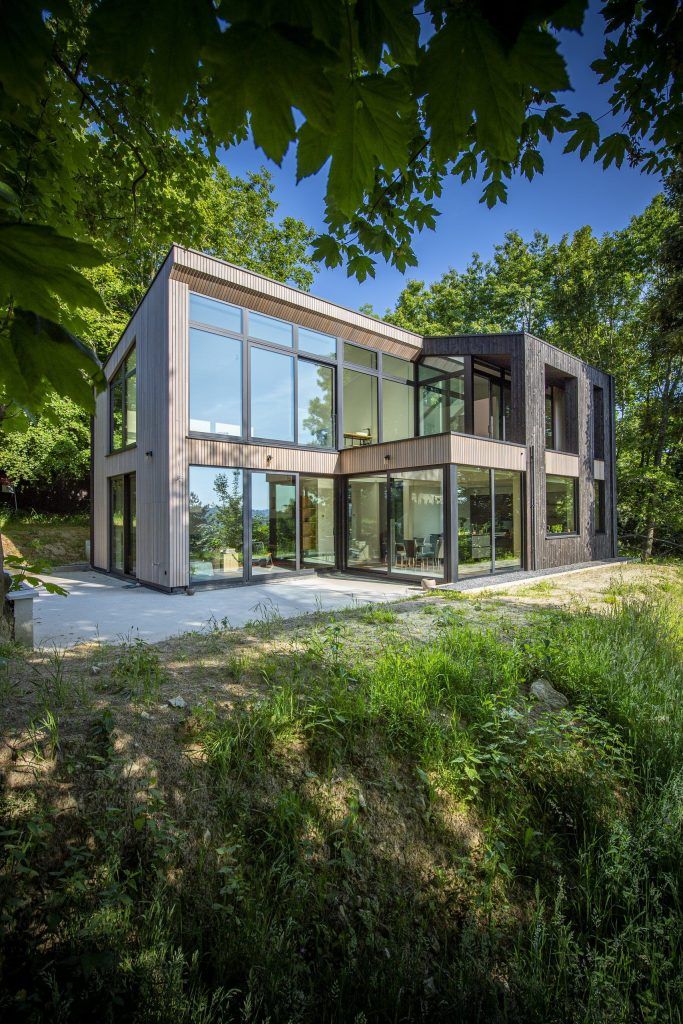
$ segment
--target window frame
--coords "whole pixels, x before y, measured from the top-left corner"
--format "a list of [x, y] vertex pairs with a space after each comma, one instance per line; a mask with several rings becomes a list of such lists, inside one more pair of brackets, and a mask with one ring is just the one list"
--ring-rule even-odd
[[[546, 539], [559, 539], [580, 536], [580, 518], [579, 495], [579, 478], [560, 474], [545, 474], [545, 533]], [[551, 532], [548, 527], [548, 504], [547, 483], [550, 478], [558, 480], [571, 480], [573, 484], [573, 529], [568, 531], [558, 532]]]
[[[137, 419], [138, 407], [137, 371], [138, 365], [136, 342], [136, 337], [132, 342], [119, 362], [115, 371], [108, 383], [109, 427], [109, 437], [108, 454], [117, 454], [137, 447], [138, 429]], [[127, 383], [131, 377], [135, 377], [135, 397], [136, 431], [134, 441], [127, 443]], [[122, 439], [122, 446], [114, 446], [114, 418], [115, 408], [113, 396], [114, 389], [120, 381], [121, 385]], [[135, 352], [135, 365], [133, 369], [126, 371], [126, 365], [133, 352]]]
[[[594, 479], [593, 484], [593, 531], [596, 536], [604, 536], [607, 531], [606, 498], [606, 493], [605, 480], [598, 479]], [[599, 507], [601, 514], [598, 519], [597, 511]]]

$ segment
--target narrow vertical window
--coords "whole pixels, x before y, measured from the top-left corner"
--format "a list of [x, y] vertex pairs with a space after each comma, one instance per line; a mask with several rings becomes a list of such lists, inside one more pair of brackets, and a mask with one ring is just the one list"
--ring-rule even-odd
[[136, 368], [136, 349], [133, 345], [109, 384], [110, 408], [110, 451], [116, 451], [137, 444], [137, 391]]

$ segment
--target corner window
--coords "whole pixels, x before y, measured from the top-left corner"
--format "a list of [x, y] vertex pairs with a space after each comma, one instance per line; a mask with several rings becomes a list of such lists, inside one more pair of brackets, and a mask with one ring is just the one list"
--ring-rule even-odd
[[422, 436], [434, 435], [450, 431], [465, 432], [465, 397], [464, 360], [460, 357], [432, 357], [423, 360], [418, 366], [419, 392], [418, 396], [419, 430]]
[[559, 535], [574, 534], [578, 532], [577, 485], [577, 478], [547, 475], [546, 480], [546, 529], [548, 535]]
[[190, 416], [189, 425], [191, 431], [236, 436], [242, 436], [242, 340], [217, 334], [198, 328], [190, 328], [189, 378], [190, 404]]
[[134, 345], [127, 355], [109, 385], [111, 425], [110, 446], [111, 451], [117, 451], [136, 444], [137, 440], [137, 403], [136, 380], [136, 350]]
[[602, 480], [594, 480], [594, 530], [596, 534], [604, 534], [606, 530], [605, 507], [605, 482]]

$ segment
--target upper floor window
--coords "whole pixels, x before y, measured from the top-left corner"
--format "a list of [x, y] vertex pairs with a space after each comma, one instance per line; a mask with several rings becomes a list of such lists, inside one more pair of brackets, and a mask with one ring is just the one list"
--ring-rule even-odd
[[242, 310], [227, 303], [194, 293], [190, 293], [189, 302], [189, 318], [191, 322], [199, 323], [225, 330], [237, 334], [242, 334]]
[[299, 327], [298, 332], [298, 345], [299, 349], [308, 353], [321, 356], [332, 359], [336, 358], [336, 338], [327, 334], [306, 328]]
[[112, 452], [137, 444], [137, 403], [136, 380], [136, 348], [133, 344], [109, 385], [110, 401], [111, 427], [110, 448]]
[[248, 329], [249, 337], [281, 346], [291, 348], [293, 347], [293, 324], [256, 312], [250, 311], [248, 318]]
[[506, 371], [479, 363], [473, 363], [473, 431], [475, 435], [505, 440], [509, 438], [511, 409], [511, 375]]
[[237, 436], [242, 436], [242, 340], [214, 333], [207, 330], [191, 327], [189, 359], [190, 399], [189, 426], [191, 431]]
[[566, 451], [566, 402], [565, 391], [562, 386], [552, 385], [547, 385], [545, 389], [545, 436], [546, 448], [558, 451]]
[[546, 480], [546, 532], [551, 535], [574, 534], [578, 532], [578, 483], [577, 478], [547, 475]]
[[376, 370], [378, 365], [378, 355], [376, 351], [371, 349], [362, 347], [346, 342], [344, 344], [344, 362], [374, 370]]
[[464, 359], [460, 357], [428, 357], [418, 365], [418, 392], [419, 429], [421, 435], [431, 435], [447, 432], [465, 432], [465, 366]]

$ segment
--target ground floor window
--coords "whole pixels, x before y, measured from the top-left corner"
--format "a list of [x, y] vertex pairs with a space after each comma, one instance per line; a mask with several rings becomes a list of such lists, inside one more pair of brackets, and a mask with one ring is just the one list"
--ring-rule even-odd
[[243, 572], [243, 470], [191, 466], [189, 478], [189, 527], [190, 573], [191, 582], [230, 580], [241, 577]]
[[457, 466], [457, 503], [458, 577], [511, 570], [521, 568], [523, 563], [522, 548], [522, 474], [516, 471], [494, 470], [482, 468]]
[[110, 571], [135, 576], [137, 568], [137, 546], [136, 542], [137, 524], [136, 477], [134, 473], [110, 477]]
[[576, 478], [570, 477], [546, 475], [546, 531], [550, 535], [574, 534], [578, 532], [578, 482]]
[[189, 561], [190, 583], [217, 583], [263, 577], [304, 568], [335, 568], [334, 478], [263, 471], [250, 471], [228, 467], [191, 466], [189, 470]]
[[347, 485], [347, 564], [349, 568], [368, 569], [379, 572], [409, 575], [442, 577], [445, 571], [443, 469], [436, 468], [349, 478]]

